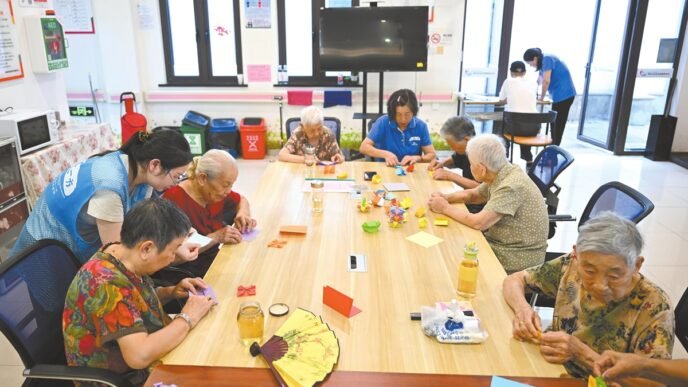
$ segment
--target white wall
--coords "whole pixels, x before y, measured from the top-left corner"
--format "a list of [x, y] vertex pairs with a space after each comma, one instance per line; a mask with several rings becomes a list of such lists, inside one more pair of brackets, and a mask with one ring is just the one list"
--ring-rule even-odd
[[671, 115], [678, 117], [676, 131], [672, 147], [672, 152], [688, 152], [688, 64], [688, 39], [685, 39], [681, 54], [681, 59], [678, 74], [678, 84], [676, 88], [672, 102]]
[[[48, 108], [58, 110], [65, 118], [68, 114], [67, 102], [65, 93], [64, 70], [49, 74], [34, 74], [28, 49], [29, 45], [25, 29], [24, 16], [42, 14], [43, 10], [35, 8], [24, 8], [17, 5], [16, 1], [12, 3], [16, 24], [16, 38], [21, 52], [24, 71], [24, 77], [19, 79], [0, 82], [0, 108], [4, 109], [10, 106], [23, 109], [44, 109]], [[41, 45], [42, 42], [35, 42]]]

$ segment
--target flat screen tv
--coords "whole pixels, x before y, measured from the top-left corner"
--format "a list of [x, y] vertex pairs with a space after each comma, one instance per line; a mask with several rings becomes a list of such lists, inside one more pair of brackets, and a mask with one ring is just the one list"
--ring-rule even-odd
[[326, 8], [320, 10], [319, 41], [319, 71], [367, 71], [371, 72], [390, 71], [427, 71], [428, 6], [415, 6], [413, 7], [370, 7], [348, 8]]

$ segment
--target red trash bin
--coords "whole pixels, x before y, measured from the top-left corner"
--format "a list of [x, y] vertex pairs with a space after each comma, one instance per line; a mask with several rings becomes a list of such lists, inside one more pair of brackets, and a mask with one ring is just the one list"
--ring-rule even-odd
[[263, 159], [266, 154], [267, 143], [266, 138], [266, 126], [263, 118], [248, 117], [241, 120], [239, 129], [241, 140], [241, 152], [244, 159]]

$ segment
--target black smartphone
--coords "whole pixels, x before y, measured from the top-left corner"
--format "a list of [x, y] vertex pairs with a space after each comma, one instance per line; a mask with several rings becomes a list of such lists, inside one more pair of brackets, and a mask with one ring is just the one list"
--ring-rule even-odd
[[350, 255], [350, 267], [352, 270], [357, 268], [357, 262], [356, 255]]
[[373, 176], [377, 175], [377, 172], [373, 171], [368, 171], [364, 172], [364, 179], [365, 181], [369, 181], [372, 180]]

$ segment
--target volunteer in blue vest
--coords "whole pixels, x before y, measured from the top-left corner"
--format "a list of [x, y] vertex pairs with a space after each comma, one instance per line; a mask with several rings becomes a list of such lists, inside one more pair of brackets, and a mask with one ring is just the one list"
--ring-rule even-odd
[[417, 117], [418, 109], [418, 103], [415, 93], [408, 89], [402, 89], [394, 92], [389, 98], [387, 105], [387, 114], [377, 119], [366, 139], [364, 139], [360, 147], [360, 152], [368, 156], [373, 157], [380, 161], [384, 160], [387, 166], [408, 165], [418, 162], [430, 162], [436, 158], [435, 151], [431, 141], [427, 124]]
[[556, 121], [552, 129], [552, 139], [554, 144], [560, 145], [568, 117], [569, 111], [576, 95], [575, 87], [569, 70], [565, 63], [555, 56], [543, 54], [540, 48], [531, 48], [526, 50], [523, 56], [524, 61], [539, 71], [540, 76], [541, 92], [539, 96], [539, 100], [544, 100], [546, 92], [549, 91], [553, 102], [551, 110], [557, 111], [557, 116]]
[[[151, 196], [153, 189], [162, 191], [178, 183], [192, 160], [189, 145], [179, 131], [163, 130], [152, 134], [141, 132], [133, 136], [118, 150], [99, 154], [66, 170], [50, 183], [36, 203], [10, 254], [14, 255], [39, 240], [54, 239], [65, 243], [83, 264], [101, 247], [119, 240], [124, 215], [138, 202]], [[177, 252], [177, 263], [197, 258], [199, 245], [186, 243]]]

